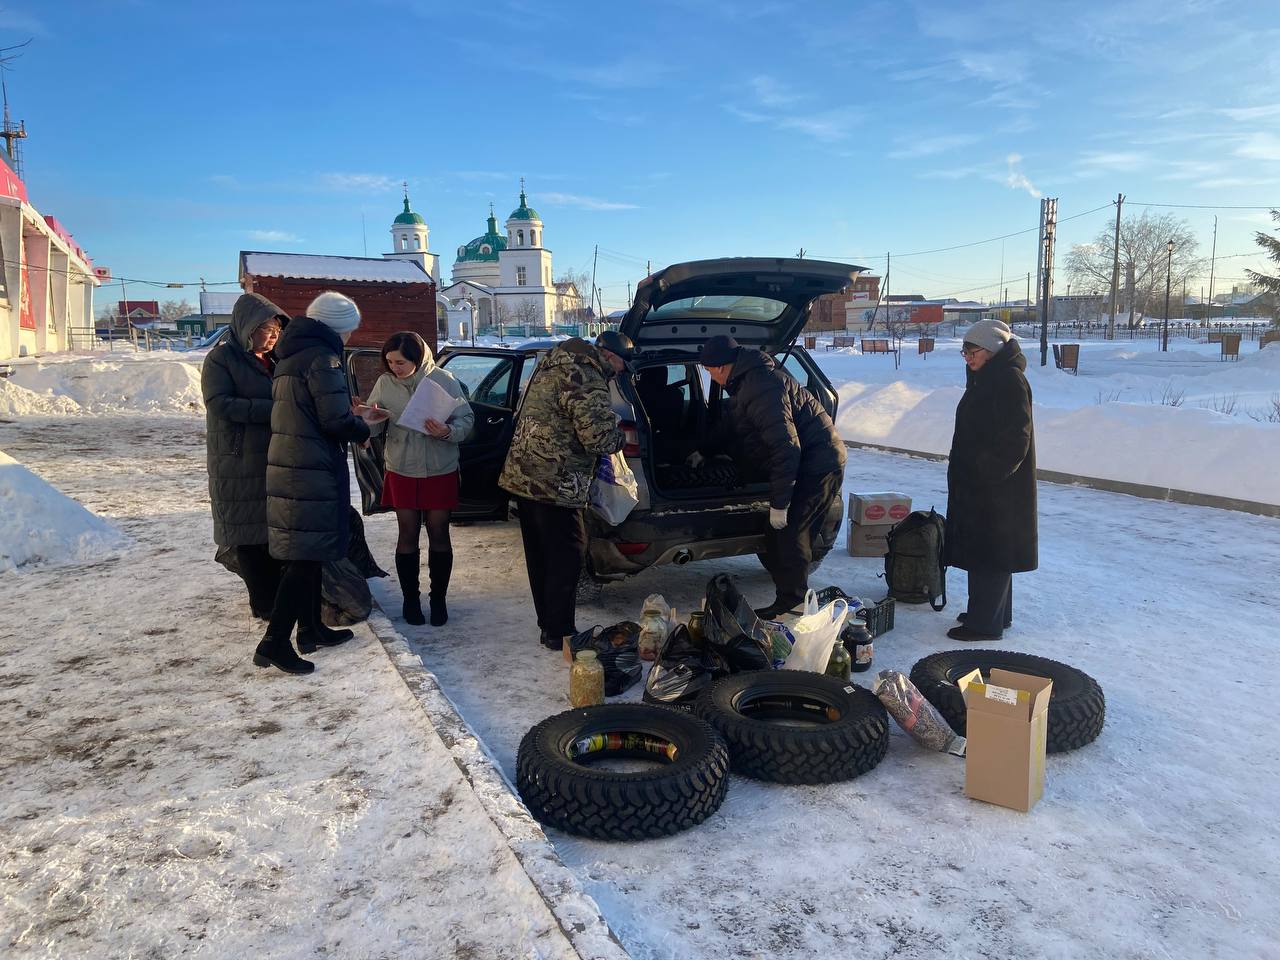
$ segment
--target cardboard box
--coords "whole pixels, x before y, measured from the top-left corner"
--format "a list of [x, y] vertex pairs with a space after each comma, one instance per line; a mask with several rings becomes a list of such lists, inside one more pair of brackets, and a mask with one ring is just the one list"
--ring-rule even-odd
[[1053, 683], [1049, 679], [992, 668], [985, 683], [977, 669], [958, 680], [966, 704], [967, 744], [965, 779], [965, 794], [970, 797], [1025, 812], [1030, 810], [1043, 794], [1047, 729], [1047, 711]]
[[905, 494], [895, 493], [851, 493], [849, 497], [848, 517], [851, 521], [862, 526], [881, 525], [892, 525], [907, 517], [911, 510], [911, 498]]
[[883, 558], [888, 552], [887, 536], [892, 525], [866, 525], [850, 522], [848, 526], [847, 541], [847, 548], [849, 556]]

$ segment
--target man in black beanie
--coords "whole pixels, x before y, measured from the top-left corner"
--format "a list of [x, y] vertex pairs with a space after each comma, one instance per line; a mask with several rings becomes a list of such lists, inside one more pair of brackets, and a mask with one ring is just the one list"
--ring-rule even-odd
[[711, 336], [699, 353], [699, 361], [714, 381], [727, 389], [729, 396], [726, 407], [728, 425], [736, 441], [734, 456], [746, 470], [765, 470], [770, 486], [770, 508], [766, 550], [761, 558], [776, 584], [775, 602], [755, 612], [767, 620], [798, 610], [804, 602], [813, 541], [821, 529], [831, 503], [839, 497], [846, 455], [843, 445], [828, 414], [813, 395], [775, 364], [771, 357], [758, 350], [742, 347], [729, 335]]

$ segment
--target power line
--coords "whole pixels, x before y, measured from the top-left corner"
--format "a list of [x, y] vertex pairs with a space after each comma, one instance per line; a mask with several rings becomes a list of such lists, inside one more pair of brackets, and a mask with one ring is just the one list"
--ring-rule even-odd
[[[202, 285], [209, 286], [239, 285], [239, 280], [225, 281], [161, 281], [117, 276], [113, 276], [102, 282], [116, 283], [122, 280], [128, 283], [135, 283], [164, 288], [198, 287]], [[29, 271], [41, 271], [60, 274], [69, 277], [75, 275], [89, 277], [81, 270], [59, 269], [47, 265], [43, 266], [17, 260], [3, 259], [4, 265], [25, 267]]]
[[1222, 210], [1272, 210], [1280, 208], [1280, 204], [1274, 204], [1262, 206], [1205, 205], [1198, 204], [1145, 203], [1126, 200], [1126, 203], [1138, 206], [1151, 207], [1197, 209]]

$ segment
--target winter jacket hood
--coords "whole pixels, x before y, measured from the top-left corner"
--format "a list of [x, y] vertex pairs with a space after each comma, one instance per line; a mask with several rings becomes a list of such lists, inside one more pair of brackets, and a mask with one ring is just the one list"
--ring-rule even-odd
[[266, 298], [258, 294], [246, 293], [237, 299], [233, 307], [230, 327], [233, 342], [247, 352], [252, 352], [252, 334], [264, 323], [276, 317], [282, 318], [282, 323], [288, 321], [288, 314]]

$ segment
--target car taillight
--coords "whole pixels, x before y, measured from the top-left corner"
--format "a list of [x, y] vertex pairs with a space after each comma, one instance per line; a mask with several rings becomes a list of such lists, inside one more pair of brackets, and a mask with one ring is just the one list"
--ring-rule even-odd
[[622, 450], [623, 455], [627, 457], [639, 456], [641, 452], [637, 427], [635, 421], [622, 421], [620, 425], [624, 435], [624, 444]]
[[625, 556], [633, 556], [644, 552], [650, 547], [650, 543], [646, 542], [617, 542], [616, 546], [619, 552]]

